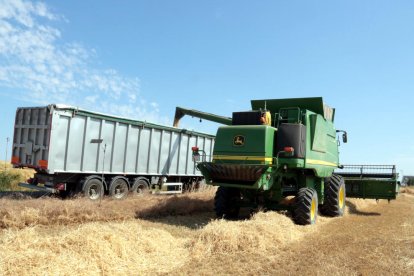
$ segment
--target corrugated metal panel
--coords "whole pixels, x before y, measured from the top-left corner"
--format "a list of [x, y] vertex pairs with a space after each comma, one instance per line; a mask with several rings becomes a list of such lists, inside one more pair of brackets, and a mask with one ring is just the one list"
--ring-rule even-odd
[[[78, 112], [73, 108], [57, 108], [53, 104], [47, 107], [25, 108], [19, 108], [16, 113], [16, 119], [13, 150], [13, 155], [18, 157], [22, 166], [37, 167], [39, 159], [48, 161], [48, 173], [64, 172], [71, 173], [92, 173], [100, 174], [103, 170], [105, 174], [147, 175], [201, 175], [196, 169], [192, 160], [191, 146], [197, 146], [211, 156], [215, 136], [199, 133], [189, 133], [185, 130], [173, 128], [86, 111]], [[102, 144], [90, 143], [94, 139], [103, 139]]]
[[38, 107], [36, 108], [20, 108], [16, 111], [16, 115], [14, 133], [13, 144], [14, 144], [12, 152], [13, 156], [17, 156], [20, 162], [32, 166], [37, 166], [40, 159], [41, 160], [46, 160], [47, 158], [49, 140], [50, 124], [49, 107]]

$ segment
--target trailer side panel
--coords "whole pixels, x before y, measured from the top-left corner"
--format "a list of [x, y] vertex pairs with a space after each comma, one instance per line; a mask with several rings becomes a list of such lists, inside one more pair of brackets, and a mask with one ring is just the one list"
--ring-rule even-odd
[[13, 162], [15, 166], [32, 167], [50, 174], [63, 173], [97, 174], [136, 175], [202, 176], [196, 169], [192, 160], [191, 147], [196, 146], [204, 149], [209, 159], [214, 141], [214, 136], [180, 129], [91, 112], [67, 107], [63, 108], [53, 105], [47, 107], [19, 108], [16, 113], [13, 149]]

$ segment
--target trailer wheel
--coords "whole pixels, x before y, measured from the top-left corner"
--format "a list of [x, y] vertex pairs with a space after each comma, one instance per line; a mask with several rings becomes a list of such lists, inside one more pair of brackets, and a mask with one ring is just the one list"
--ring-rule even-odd
[[91, 178], [93, 179], [88, 179], [84, 184], [82, 188], [82, 192], [84, 196], [92, 200], [97, 200], [102, 198], [104, 194], [104, 188], [103, 184], [101, 180], [96, 178]]
[[139, 177], [135, 179], [133, 185], [131, 189], [131, 191], [133, 194], [134, 195], [141, 195], [148, 194], [149, 192], [149, 184], [148, 180], [144, 177]]
[[321, 210], [324, 215], [335, 217], [344, 215], [345, 207], [346, 192], [344, 180], [341, 176], [333, 174], [332, 176], [326, 179], [325, 184], [324, 194], [325, 198], [324, 203]]
[[215, 211], [218, 218], [231, 219], [235, 219], [238, 217], [240, 209], [238, 202], [240, 199], [240, 193], [239, 189], [226, 187], [219, 187], [216, 192], [214, 200], [215, 207]]
[[109, 191], [109, 195], [114, 199], [118, 199], [118, 200], [126, 198], [128, 194], [129, 189], [127, 180], [122, 177], [116, 177], [114, 178], [113, 178], [110, 184]]
[[308, 188], [301, 188], [295, 198], [294, 211], [294, 221], [298, 224], [302, 225], [315, 224], [317, 218], [318, 208], [318, 198], [317, 193], [314, 189]]

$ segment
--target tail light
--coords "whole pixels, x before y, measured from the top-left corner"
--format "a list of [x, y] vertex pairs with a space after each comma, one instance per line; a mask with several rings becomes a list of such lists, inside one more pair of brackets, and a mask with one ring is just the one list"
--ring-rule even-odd
[[39, 167], [43, 169], [47, 169], [48, 165], [48, 161], [46, 160], [39, 160], [38, 163]]
[[193, 146], [195, 147], [192, 147], [192, 154], [193, 152], [192, 156], [193, 162], [198, 162], [200, 161], [200, 157], [199, 148], [197, 146]]
[[11, 161], [12, 164], [19, 164], [20, 162], [20, 160], [18, 156], [12, 156]]
[[294, 148], [292, 147], [284, 147], [284, 150], [283, 151], [285, 156], [288, 157], [293, 157], [294, 155]]
[[292, 147], [284, 147], [284, 152], [289, 153], [290, 153], [294, 152], [294, 148]]
[[66, 183], [59, 183], [55, 185], [55, 189], [61, 191], [65, 191], [66, 189]]

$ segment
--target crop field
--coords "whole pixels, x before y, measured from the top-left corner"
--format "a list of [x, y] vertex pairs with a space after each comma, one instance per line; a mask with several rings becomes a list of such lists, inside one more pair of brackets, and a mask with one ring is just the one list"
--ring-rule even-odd
[[33, 198], [7, 195], [0, 198], [0, 275], [138, 275], [169, 274], [182, 275], [186, 274], [217, 275], [233, 274], [252, 275], [264, 274], [315, 275], [374, 275], [383, 274], [410, 275], [414, 270], [414, 188], [403, 188], [397, 200], [391, 202], [354, 199], [347, 199], [347, 212], [343, 218], [331, 218], [319, 216], [317, 224], [312, 226], [298, 226], [293, 223], [287, 212], [260, 212], [251, 217], [233, 221], [218, 220], [214, 218], [213, 205], [214, 189], [174, 196], [139, 196], [120, 201], [105, 199], [100, 202], [92, 202], [81, 198], [64, 200], [48, 197]]

